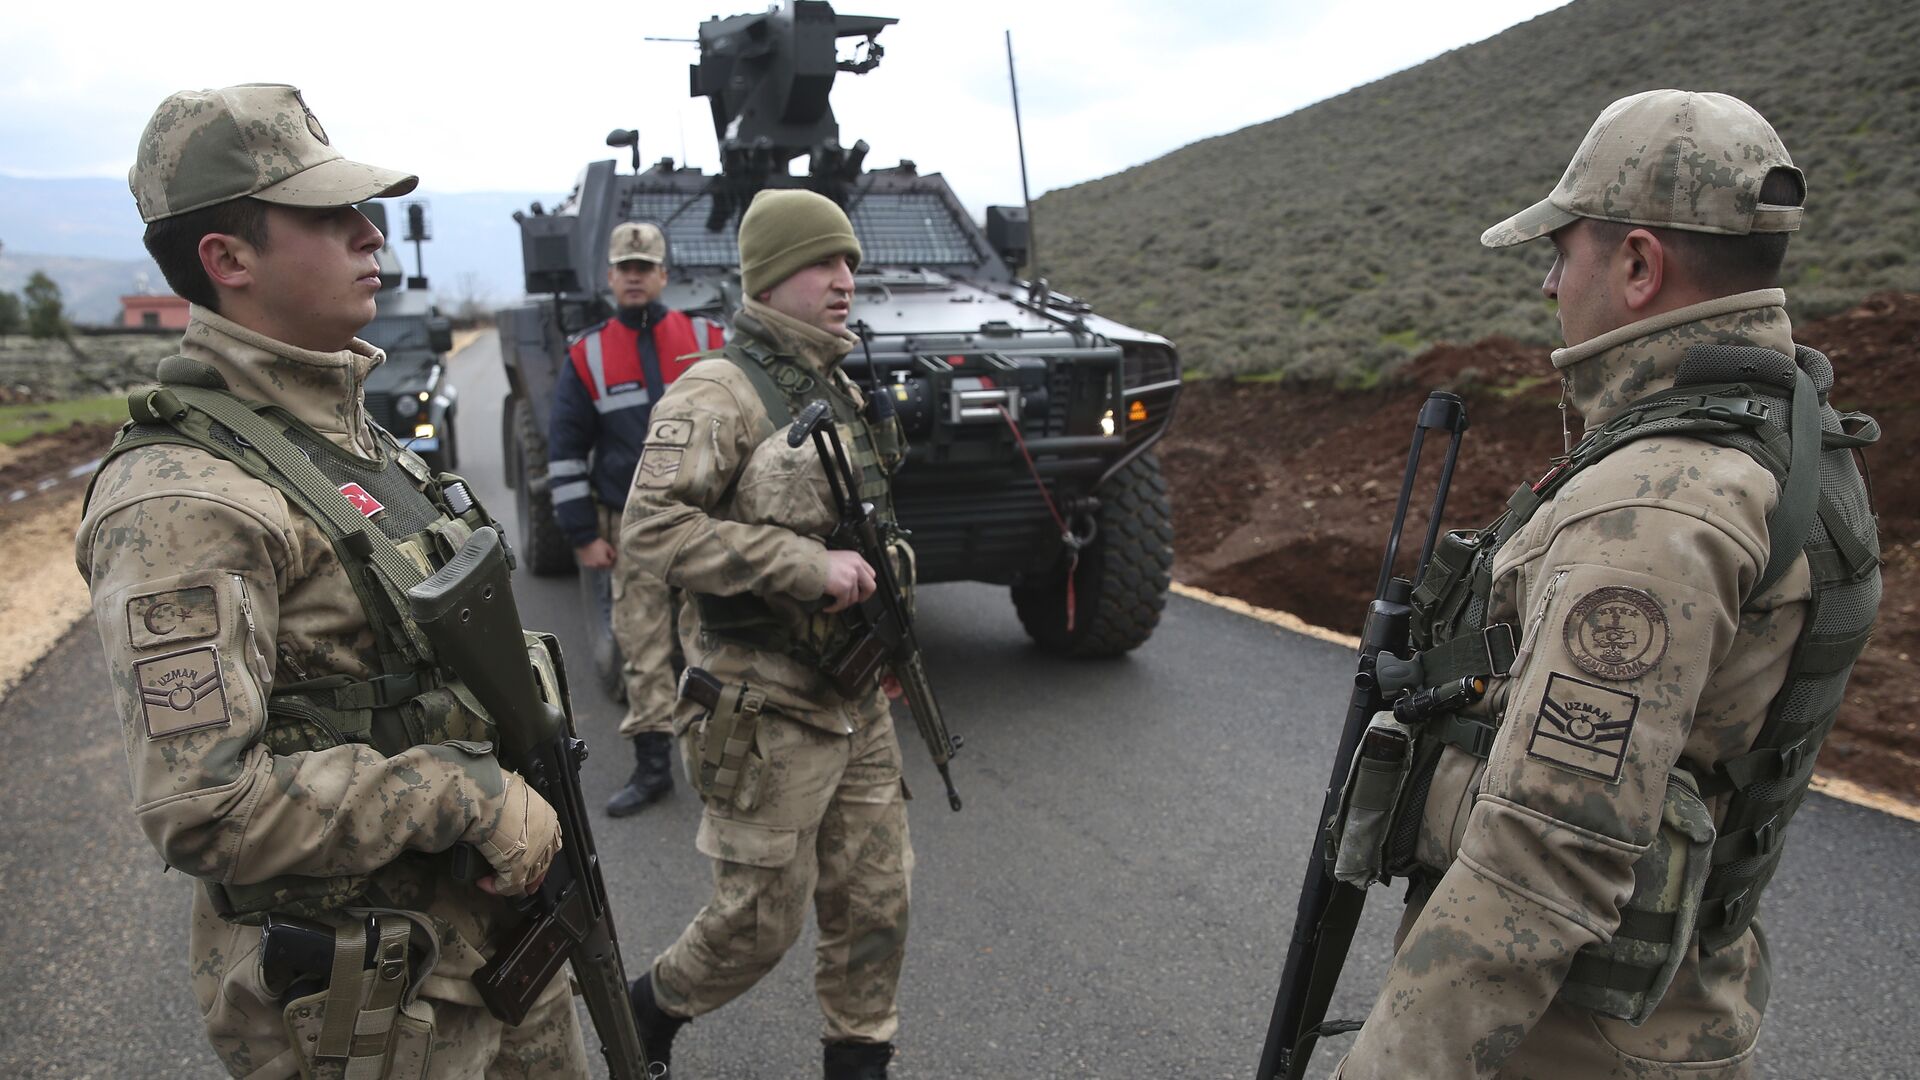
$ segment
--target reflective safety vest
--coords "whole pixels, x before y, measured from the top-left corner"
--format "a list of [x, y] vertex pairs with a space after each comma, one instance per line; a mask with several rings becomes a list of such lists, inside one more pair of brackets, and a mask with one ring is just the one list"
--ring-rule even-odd
[[693, 317], [669, 308], [650, 328], [658, 370], [647, 372], [636, 331], [614, 318], [582, 334], [569, 354], [573, 368], [600, 415], [647, 407], [705, 351], [722, 347], [725, 338], [720, 326], [703, 317]]
[[[432, 648], [410, 614], [405, 592], [450, 560], [478, 527], [495, 524], [462, 477], [449, 473], [436, 474], [377, 425], [370, 425], [379, 443], [380, 459], [372, 464], [351, 455], [282, 410], [228, 393], [217, 372], [190, 358], [175, 356], [161, 362], [158, 387], [141, 388], [128, 397], [131, 421], [123, 427], [102, 461], [149, 444], [187, 444], [229, 461], [277, 489], [324, 532], [360, 601], [378, 650], [380, 673], [362, 681], [340, 674], [273, 685], [261, 740], [275, 756], [362, 742], [391, 757], [419, 744], [461, 743], [479, 752], [491, 751], [495, 725], [463, 683], [434, 663]], [[245, 922], [260, 921], [269, 911], [314, 916], [365, 900], [372, 874], [327, 878], [285, 875], [247, 886], [203, 881], [215, 910], [225, 918]]]
[[[1653, 1011], [1691, 942], [1710, 954], [1744, 935], [1783, 852], [1783, 832], [1806, 794], [1822, 741], [1835, 721], [1849, 674], [1868, 637], [1882, 593], [1877, 522], [1852, 452], [1878, 440], [1878, 423], [1861, 413], [1838, 413], [1824, 400], [1834, 375], [1826, 357], [1802, 345], [1794, 357], [1752, 346], [1710, 345], [1688, 349], [1673, 388], [1639, 401], [1590, 434], [1540, 482], [1518, 488], [1503, 515], [1486, 529], [1447, 534], [1414, 593], [1412, 637], [1419, 687], [1441, 687], [1475, 675], [1504, 675], [1513, 660], [1511, 627], [1486, 625], [1495, 554], [1574, 474], [1636, 439], [1679, 435], [1742, 451], [1767, 468], [1779, 484], [1780, 500], [1768, 519], [1770, 554], [1747, 599], [1761, 597], [1806, 552], [1813, 594], [1783, 685], [1749, 751], [1705, 771], [1682, 758], [1669, 785], [1661, 835], [1636, 866], [1636, 887], [1614, 940], [1582, 948], [1560, 993], [1568, 1003], [1637, 1022]], [[1486, 759], [1495, 729], [1472, 717], [1451, 714], [1426, 723], [1417, 734], [1411, 770], [1395, 812], [1383, 865], [1388, 874], [1419, 873], [1413, 854], [1435, 766], [1445, 744]], [[1730, 796], [1716, 831], [1706, 803], [1722, 795]], [[1688, 885], [1678, 891], [1658, 887], [1676, 880]]]
[[724, 332], [714, 322], [657, 306], [643, 344], [641, 332], [614, 318], [578, 334], [569, 345], [569, 365], [582, 395], [569, 386], [557, 387], [550, 435], [548, 471], [555, 518], [576, 546], [597, 534], [598, 520], [594, 502], [615, 508], [622, 507], [647, 435], [651, 406], [704, 350], [724, 345]]

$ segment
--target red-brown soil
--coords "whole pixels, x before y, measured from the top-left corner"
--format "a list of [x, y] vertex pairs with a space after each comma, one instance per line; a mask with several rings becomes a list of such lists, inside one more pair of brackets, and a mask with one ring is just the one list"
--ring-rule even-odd
[[11, 447], [0, 447], [0, 501], [14, 491], [23, 488], [30, 489], [41, 480], [63, 475], [70, 469], [100, 456], [110, 444], [119, 424], [90, 424], [76, 421], [67, 428], [30, 437]]
[[[1443, 520], [1448, 527], [1478, 526], [1493, 519], [1518, 483], [1536, 478], [1560, 450], [1559, 386], [1543, 349], [1495, 337], [1469, 346], [1441, 345], [1418, 357], [1380, 388], [1361, 391], [1292, 382], [1196, 382], [1182, 396], [1179, 419], [1159, 450], [1175, 497], [1176, 578], [1189, 584], [1295, 614], [1318, 625], [1354, 634], [1374, 589], [1415, 416], [1430, 389], [1450, 389], [1466, 398], [1470, 423]], [[1796, 328], [1796, 339], [1829, 355], [1839, 375], [1832, 401], [1841, 409], [1864, 409], [1880, 420], [1884, 436], [1867, 454], [1881, 520], [1886, 592], [1875, 637], [1853, 673], [1845, 707], [1821, 757], [1822, 770], [1901, 797], [1920, 797], [1920, 684], [1908, 659], [1920, 651], [1920, 485], [1912, 479], [1920, 445], [1920, 293], [1879, 293], [1850, 311]], [[1428, 480], [1409, 515], [1399, 568], [1409, 570], [1424, 535], [1422, 520], [1445, 441], [1430, 437], [1422, 473]]]

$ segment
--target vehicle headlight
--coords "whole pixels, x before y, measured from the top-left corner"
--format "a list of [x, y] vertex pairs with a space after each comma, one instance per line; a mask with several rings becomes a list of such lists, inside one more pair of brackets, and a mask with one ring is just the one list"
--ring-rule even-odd
[[420, 410], [420, 401], [414, 394], [405, 394], [398, 397], [394, 404], [395, 411], [402, 419], [414, 417]]

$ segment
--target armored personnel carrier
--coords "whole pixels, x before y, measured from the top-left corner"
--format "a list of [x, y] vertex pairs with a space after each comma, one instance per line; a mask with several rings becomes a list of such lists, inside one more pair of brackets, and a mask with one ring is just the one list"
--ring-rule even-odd
[[[851, 378], [893, 396], [912, 447], [895, 485], [897, 512], [917, 553], [920, 582], [971, 580], [1007, 585], [1025, 630], [1044, 648], [1073, 655], [1114, 655], [1146, 641], [1164, 605], [1172, 562], [1170, 505], [1152, 445], [1168, 430], [1181, 388], [1181, 361], [1169, 340], [1101, 317], [1087, 303], [1014, 276], [1026, 259], [1026, 214], [1018, 207], [989, 207], [984, 228], [972, 219], [943, 178], [904, 160], [892, 168], [866, 169], [867, 143], [842, 146], [829, 99], [837, 74], [871, 72], [884, 52], [875, 38], [894, 18], [837, 15], [828, 3], [800, 0], [759, 14], [710, 19], [699, 27], [700, 62], [691, 68], [691, 94], [710, 101], [722, 166], [717, 176], [664, 159], [642, 172], [635, 133], [615, 130], [608, 145], [633, 147], [631, 174], [609, 159], [588, 164], [561, 206], [520, 214], [527, 302], [497, 314], [509, 386], [501, 434], [517, 504], [521, 557], [537, 574], [565, 573], [572, 557], [550, 514], [544, 441], [552, 388], [570, 336], [611, 314], [604, 283], [608, 232], [619, 221], [653, 221], [667, 236], [672, 282], [661, 299], [670, 306], [725, 321], [740, 305], [735, 226], [754, 193], [766, 187], [805, 187], [834, 199], [846, 209], [865, 251], [856, 279], [855, 326], [868, 340], [845, 361]], [[841, 58], [839, 42], [849, 37], [853, 56]], [[804, 176], [789, 170], [804, 157]]]
[[424, 275], [406, 276], [392, 242], [384, 203], [366, 203], [359, 207], [389, 240], [377, 254], [382, 285], [376, 297], [376, 317], [358, 336], [385, 351], [387, 360], [370, 374], [364, 388], [366, 408], [372, 418], [422, 457], [435, 471], [452, 471], [458, 467], [454, 438], [455, 389], [446, 378], [446, 358], [452, 347], [451, 321], [439, 313]]

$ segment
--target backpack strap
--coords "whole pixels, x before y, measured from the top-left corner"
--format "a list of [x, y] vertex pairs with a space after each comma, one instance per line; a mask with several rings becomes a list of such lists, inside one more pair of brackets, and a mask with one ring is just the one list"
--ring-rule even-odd
[[1796, 370], [1790, 419], [1787, 432], [1792, 450], [1787, 472], [1780, 480], [1780, 499], [1768, 517], [1769, 559], [1746, 598], [1761, 596], [1784, 575], [1804, 549], [1821, 501], [1819, 456], [1822, 448], [1818, 395], [1806, 370]]
[[[130, 403], [135, 420], [165, 423], [189, 435], [181, 425], [196, 410], [229, 430], [264, 459], [265, 465], [285, 482], [321, 520], [350, 564], [369, 562], [416, 657], [429, 660], [433, 654], [429, 643], [409, 614], [405, 591], [425, 579], [426, 572], [400, 552], [389, 537], [363, 515], [296, 444], [273, 422], [227, 391], [183, 385], [159, 387]], [[222, 453], [253, 473], [260, 475], [260, 465]]]

